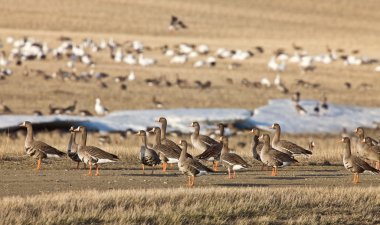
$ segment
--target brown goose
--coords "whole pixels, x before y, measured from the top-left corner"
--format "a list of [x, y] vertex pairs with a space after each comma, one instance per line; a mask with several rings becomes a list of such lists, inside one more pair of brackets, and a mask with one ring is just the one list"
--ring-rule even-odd
[[21, 127], [26, 127], [27, 131], [27, 133], [24, 147], [27, 154], [32, 157], [38, 159], [38, 161], [37, 170], [40, 171], [41, 167], [42, 159], [47, 158], [60, 158], [65, 156], [66, 154], [47, 144], [41, 141], [38, 141], [34, 140], [33, 136], [33, 132], [32, 123], [28, 121], [24, 121], [20, 126]]
[[[253, 140], [251, 146], [252, 154], [254, 159], [258, 161], [262, 162], [261, 158], [260, 157], [261, 150], [264, 144], [264, 143], [259, 140], [260, 134], [260, 133], [259, 129], [255, 128], [254, 127], [251, 131], [251, 132], [253, 135]], [[262, 170], [264, 170], [265, 165], [263, 162], [261, 169]]]
[[303, 148], [292, 142], [285, 140], [281, 140], [280, 137], [281, 133], [281, 129], [279, 124], [276, 123], [272, 125], [272, 129], [275, 129], [275, 133], [272, 142], [272, 147], [277, 150], [285, 153], [291, 156], [293, 156], [302, 155], [307, 156], [312, 154], [312, 152]]
[[95, 176], [99, 176], [99, 166], [98, 164], [106, 163], [118, 161], [120, 159], [115, 155], [107, 152], [101, 149], [94, 146], [87, 146], [86, 144], [87, 136], [87, 132], [86, 127], [82, 126], [79, 126], [78, 128], [73, 131], [82, 133], [81, 134], [81, 139], [80, 144], [79, 144], [77, 153], [82, 162], [89, 165], [89, 169], [88, 176], [92, 176], [92, 165], [95, 165], [96, 169], [96, 173]]
[[[79, 169], [79, 165], [81, 161], [82, 162], [77, 153], [78, 149], [78, 143], [77, 145], [75, 138], [76, 140], [76, 132], [74, 131], [74, 127], [72, 127], [69, 129], [70, 133], [70, 137], [67, 149], [67, 154], [72, 161], [77, 162], [77, 169]], [[84, 164], [84, 169], [86, 169], [86, 164]]]
[[376, 169], [378, 169], [380, 168], [379, 164], [380, 160], [380, 146], [378, 145], [372, 145], [372, 138], [368, 137], [367, 137], [361, 141], [364, 143], [363, 150], [363, 158], [376, 162]]
[[362, 172], [368, 171], [374, 174], [380, 172], [380, 171], [372, 167], [367, 163], [363, 160], [351, 154], [351, 146], [350, 139], [347, 137], [343, 137], [342, 141], [344, 148], [343, 161], [344, 167], [352, 173], [354, 173], [353, 179], [353, 183], [358, 183], [360, 182], [359, 173], [364, 173]]
[[[223, 165], [228, 168], [228, 179], [231, 179], [236, 178], [236, 171], [241, 169], [250, 167], [250, 165], [241, 157], [235, 153], [233, 153], [229, 152], [228, 143], [228, 138], [224, 136], [220, 138], [223, 144], [222, 150], [221, 153], [220, 160]], [[231, 168], [233, 171], [233, 175], [231, 178]]]
[[271, 176], [277, 176], [278, 174], [277, 168], [287, 166], [298, 161], [291, 156], [287, 154], [272, 148], [270, 142], [270, 136], [267, 134], [263, 134], [262, 137], [264, 144], [262, 148], [260, 153], [260, 157], [263, 163], [267, 165], [273, 167]]
[[197, 122], [193, 122], [190, 126], [194, 127], [194, 131], [192, 135], [191, 136], [191, 141], [193, 146], [197, 149], [204, 152], [199, 155], [195, 157], [199, 159], [211, 161], [213, 162], [213, 168], [216, 172], [218, 167], [218, 163], [217, 161], [220, 157], [221, 152], [222, 148], [222, 144], [207, 136], [199, 134], [200, 128], [199, 123]]
[[182, 146], [182, 150], [178, 163], [178, 167], [181, 172], [187, 176], [188, 176], [188, 185], [190, 186], [194, 186], [194, 184], [195, 176], [199, 176], [206, 175], [209, 171], [203, 169], [203, 167], [199, 167], [197, 162], [193, 159], [186, 156], [187, 150], [187, 142], [184, 140], [180, 140], [180, 145]]
[[153, 151], [154, 149], [160, 156], [160, 158], [163, 164], [163, 171], [166, 172], [167, 164], [174, 163], [178, 163], [178, 160], [181, 154], [171, 148], [161, 143], [161, 130], [159, 127], [155, 127], [152, 131], [155, 135], [156, 143], [153, 147]]
[[[151, 148], [150, 149], [147, 145], [147, 140], [146, 133], [144, 130], [140, 130], [137, 134], [137, 135], [141, 136], [142, 140], [142, 145], [141, 145], [139, 158], [142, 165], [143, 174], [145, 174], [145, 169], [144, 165], [150, 166], [153, 167], [161, 163], [161, 161], [158, 154]], [[153, 168], [151, 173], [153, 174]]]
[[[360, 157], [366, 158], [366, 153], [364, 149], [365, 144], [364, 144], [363, 140], [365, 139], [365, 135], [364, 130], [362, 127], [358, 127], [357, 129], [356, 127], [355, 133], [356, 135], [359, 139], [356, 146], [357, 148], [357, 152]], [[368, 137], [371, 141], [370, 145], [377, 145], [378, 143], [377, 141], [369, 137]]]

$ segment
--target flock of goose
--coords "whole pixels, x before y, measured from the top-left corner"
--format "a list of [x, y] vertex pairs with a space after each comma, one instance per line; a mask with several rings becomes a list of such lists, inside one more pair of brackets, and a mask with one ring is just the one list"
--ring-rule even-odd
[[[162, 117], [157, 120], [161, 125], [160, 127], [155, 127], [148, 132], [155, 135], [155, 143], [152, 145], [147, 143], [147, 132], [142, 129], [136, 134], [141, 137], [141, 145], [139, 155], [143, 173], [145, 174], [145, 166], [152, 166], [152, 174], [154, 170], [153, 167], [162, 164], [162, 170], [166, 173], [168, 164], [177, 164], [178, 168], [188, 178], [187, 185], [193, 186], [196, 177], [219, 171], [219, 163], [226, 167], [228, 172], [228, 178], [232, 179], [236, 178], [236, 171], [248, 168], [252, 166], [238, 154], [231, 151], [228, 144], [228, 137], [224, 135], [224, 124], [218, 124], [219, 134], [219, 140], [215, 140], [209, 136], [200, 134], [200, 126], [198, 122], [194, 122], [190, 125], [195, 129], [190, 138], [191, 145], [196, 149], [202, 153], [196, 156], [192, 156], [188, 151], [188, 141], [182, 140], [177, 144], [168, 138], [166, 134], [167, 122], [166, 118]], [[69, 131], [71, 133], [66, 153], [63, 152], [41, 141], [34, 140], [33, 134], [33, 130], [31, 122], [26, 121], [19, 126], [26, 127], [27, 131], [25, 143], [25, 150], [27, 154], [38, 160], [37, 167], [38, 172], [41, 169], [42, 159], [47, 158], [59, 158], [67, 156], [73, 161], [77, 163], [77, 170], [81, 162], [82, 163], [89, 166], [88, 176], [92, 176], [92, 167], [95, 166], [96, 171], [95, 175], [99, 176], [99, 165], [105, 163], [110, 163], [119, 161], [119, 157], [94, 146], [90, 146], [86, 145], [87, 135], [86, 127], [80, 126], [76, 128], [71, 127]], [[306, 149], [290, 141], [281, 138], [281, 126], [276, 123], [271, 126], [275, 131], [273, 137], [268, 134], [264, 134], [260, 135], [260, 131], [256, 128], [251, 130], [252, 136], [252, 147], [251, 147], [253, 159], [258, 161], [265, 165], [272, 167], [272, 176], [278, 176], [278, 168], [290, 165], [298, 162], [296, 158], [300, 156], [308, 157], [312, 155], [312, 151], [314, 146], [314, 142], [310, 143], [309, 149]], [[380, 161], [380, 143], [371, 138], [365, 136], [363, 128], [360, 127], [356, 129], [356, 134], [360, 140], [358, 143], [358, 156], [351, 154], [351, 147], [350, 138], [345, 137], [341, 140], [344, 149], [343, 154], [343, 163], [345, 168], [354, 174], [353, 183], [359, 183], [359, 174], [364, 172], [379, 173]], [[376, 168], [373, 167], [364, 160], [376, 161]], [[80, 132], [81, 138], [79, 144], [76, 141], [76, 134]], [[212, 169], [204, 164], [207, 162], [212, 162]]]

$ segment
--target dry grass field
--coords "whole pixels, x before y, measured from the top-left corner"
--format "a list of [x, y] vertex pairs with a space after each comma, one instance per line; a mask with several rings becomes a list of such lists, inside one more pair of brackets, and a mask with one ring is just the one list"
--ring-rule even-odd
[[[239, 0], [235, 1], [197, 0], [189, 2], [169, 0], [155, 1], [90, 0], [12, 1], [0, 0], [0, 43], [5, 46], [0, 50], [10, 52], [10, 46], [6, 44], [6, 37], [20, 38], [27, 36], [46, 43], [53, 48], [58, 47], [60, 36], [66, 36], [77, 42], [89, 37], [97, 42], [111, 38], [120, 43], [137, 39], [152, 48], [143, 54], [157, 59], [157, 65], [148, 68], [112, 62], [109, 51], [94, 53], [95, 71], [111, 74], [104, 81], [109, 87], [101, 89], [95, 79], [85, 82], [55, 79], [46, 80], [32, 72], [25, 76], [26, 71], [43, 70], [49, 75], [61, 69], [68, 70], [65, 60], [55, 60], [50, 53], [44, 61], [25, 61], [21, 66], [9, 65], [14, 73], [0, 82], [0, 99], [17, 114], [30, 114], [36, 109], [48, 114], [48, 105], [66, 106], [77, 100], [79, 109], [87, 109], [94, 113], [95, 98], [99, 97], [111, 111], [126, 109], [153, 109], [152, 97], [156, 95], [166, 108], [214, 107], [255, 109], [273, 98], [288, 98], [296, 91], [301, 91], [303, 99], [320, 99], [325, 93], [331, 103], [380, 107], [380, 74], [374, 70], [375, 65], [345, 66], [341, 60], [328, 65], [318, 64], [316, 70], [303, 75], [298, 66], [290, 64], [280, 76], [291, 92], [285, 95], [274, 88], [248, 88], [241, 85], [241, 80], [258, 81], [265, 77], [272, 81], [277, 74], [266, 67], [275, 49], [284, 48], [289, 54], [293, 53], [292, 44], [302, 45], [310, 54], [326, 53], [326, 46], [345, 49], [346, 54], [359, 48], [359, 55], [380, 59], [380, 4], [375, 0], [364, 1], [310, 1], [292, 0], [259, 1]], [[0, 223], [7, 224], [376, 224], [380, 223], [379, 176], [364, 175], [358, 187], [351, 187], [351, 175], [342, 166], [342, 148], [338, 142], [340, 135], [285, 135], [284, 137], [306, 147], [312, 139], [317, 145], [310, 159], [301, 159], [299, 164], [280, 171], [280, 176], [272, 179], [269, 175], [270, 171], [260, 171], [260, 165], [252, 159], [250, 150], [251, 136], [247, 133], [231, 138], [230, 146], [254, 167], [243, 172], [233, 181], [225, 180], [225, 171], [196, 180], [200, 188], [184, 188], [185, 177], [174, 167], [167, 174], [157, 171], [155, 176], [141, 175], [137, 158], [140, 140], [134, 135], [122, 141], [117, 134], [112, 134], [112, 144], [102, 145], [104, 149], [119, 156], [122, 162], [105, 166], [100, 177], [85, 177], [82, 170], [72, 170], [69, 160], [46, 160], [41, 176], [31, 169], [36, 167], [35, 161], [26, 156], [23, 149], [24, 136], [12, 140], [7, 133], [1, 133], [0, 141]], [[227, 69], [232, 60], [219, 60], [214, 68], [193, 68], [194, 59], [183, 65], [170, 64], [168, 57], [162, 55], [160, 48], [165, 45], [173, 46], [181, 43], [208, 44], [213, 54], [217, 48], [253, 50], [260, 45], [266, 51], [241, 63], [241, 67], [231, 70]], [[41, 132], [35, 137], [65, 151], [69, 137], [68, 133]], [[178, 77], [188, 80], [190, 84], [187, 88], [145, 85], [144, 79], [163, 77], [172, 82]], [[167, 28], [171, 15], [176, 15], [185, 21], [189, 29], [170, 33]], [[127, 75], [134, 70], [137, 79], [127, 83], [127, 90], [121, 90], [112, 77]], [[201, 91], [193, 85], [194, 80], [211, 81], [212, 87]], [[317, 88], [307, 88], [296, 85], [298, 78], [321, 85]], [[88, 144], [97, 146], [98, 133], [90, 133]], [[77, 73], [90, 71], [88, 67], [78, 64]], [[371, 135], [377, 137], [379, 130], [369, 130]], [[350, 82], [353, 88], [347, 89], [344, 82]], [[245, 148], [238, 147], [238, 142], [246, 143]], [[190, 147], [190, 153], [199, 153]], [[234, 83], [225, 82], [230, 78]]]

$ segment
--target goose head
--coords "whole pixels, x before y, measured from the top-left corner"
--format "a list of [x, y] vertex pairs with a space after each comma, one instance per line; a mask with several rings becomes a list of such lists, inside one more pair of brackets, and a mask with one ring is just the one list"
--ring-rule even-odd
[[23, 127], [27, 127], [32, 125], [32, 123], [28, 121], [24, 121], [23, 123], [18, 126]]

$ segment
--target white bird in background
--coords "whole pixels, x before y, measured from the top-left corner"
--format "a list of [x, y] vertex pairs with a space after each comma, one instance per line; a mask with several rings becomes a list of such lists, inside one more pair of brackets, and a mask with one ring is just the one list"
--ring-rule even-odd
[[95, 108], [95, 112], [99, 115], [105, 115], [109, 113], [109, 110], [101, 104], [101, 102], [100, 98], [96, 98]]
[[134, 71], [131, 71], [128, 76], [128, 80], [131, 81], [135, 80], [136, 78]]
[[156, 60], [151, 58], [146, 58], [141, 54], [140, 53], [138, 60], [138, 61], [140, 65], [145, 67], [146, 66], [154, 65], [156, 62]]
[[271, 85], [271, 82], [267, 79], [269, 78], [262, 78], [260, 82], [261, 84], [262, 85], [268, 87], [272, 86]]

